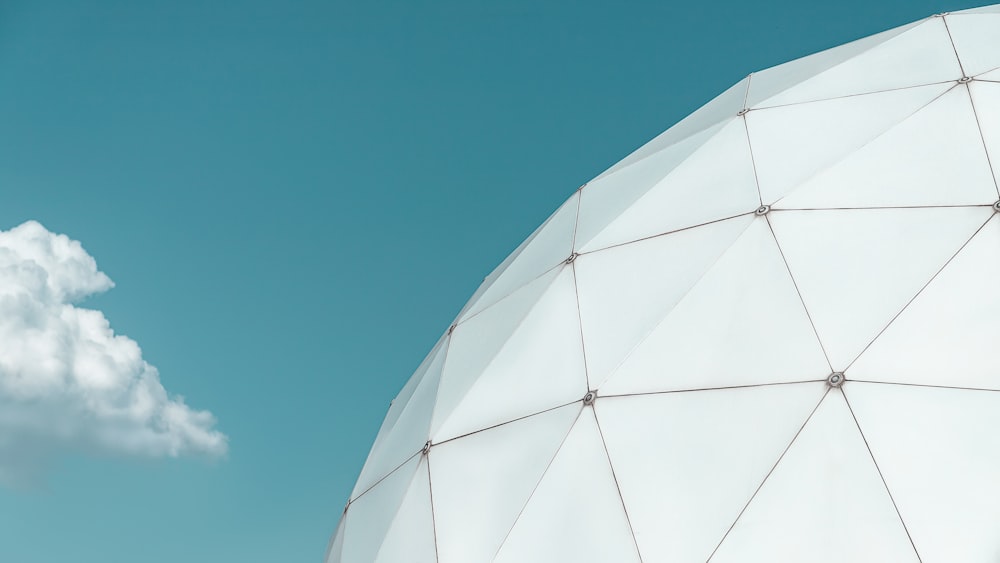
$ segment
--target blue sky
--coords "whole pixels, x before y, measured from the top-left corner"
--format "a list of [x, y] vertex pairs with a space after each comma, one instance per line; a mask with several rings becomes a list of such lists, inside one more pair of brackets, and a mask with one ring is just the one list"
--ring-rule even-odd
[[58, 457], [49, 474], [30, 487], [0, 487], [0, 561], [34, 562], [318, 562], [390, 401], [484, 276], [577, 187], [750, 72], [965, 4], [921, 0], [811, 3], [523, 2], [348, 3], [330, 2], [166, 2], [5, 0], [0, 9], [0, 231], [31, 219], [80, 241], [117, 286], [81, 304], [104, 312], [115, 331], [137, 341], [168, 391], [213, 414], [229, 440], [227, 456], [155, 459], [78, 450]]

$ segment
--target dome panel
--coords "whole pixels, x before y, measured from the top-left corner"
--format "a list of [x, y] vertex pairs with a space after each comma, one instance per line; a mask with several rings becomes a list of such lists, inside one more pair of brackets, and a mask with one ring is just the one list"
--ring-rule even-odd
[[598, 388], [634, 346], [661, 320], [755, 219], [751, 215], [727, 220], [580, 256], [575, 262], [585, 354], [591, 390]]
[[832, 388], [780, 459], [710, 559], [712, 563], [783, 561], [882, 563], [887, 561], [918, 563], [919, 559], [841, 391]]
[[776, 211], [769, 215], [777, 240], [835, 371], [843, 371], [875, 337], [962, 247], [993, 213], [992, 209], [984, 207], [875, 209], [810, 211]]
[[748, 112], [746, 120], [763, 203], [770, 206], [804, 182], [837, 163], [891, 129], [946, 92], [953, 84], [933, 85]]
[[639, 393], [825, 379], [833, 369], [827, 361], [765, 217], [757, 217], [741, 236], [643, 340], [637, 344], [600, 390], [602, 395]]
[[374, 560], [375, 563], [396, 563], [402, 561], [410, 563], [436, 563], [437, 557], [435, 545], [433, 517], [427, 459], [423, 456], [409, 487], [398, 508]]
[[1000, 552], [1000, 538], [995, 531], [1000, 519], [1000, 486], [997, 481], [997, 469], [1000, 465], [1000, 433], [983, 430], [1000, 428], [1000, 393], [850, 382], [844, 390], [876, 460], [923, 561], [927, 563], [955, 561], [993, 561]]
[[[931, 18], [910, 27], [906, 26], [898, 33], [888, 32], [863, 40], [867, 48], [831, 67], [766, 99], [752, 99], [750, 107], [769, 107], [863, 94], [957, 80], [963, 76], [944, 21], [940, 18]], [[750, 90], [754, 92], [755, 75], [751, 80]], [[851, 44], [837, 49], [854, 48]], [[772, 70], [777, 74], [781, 67]]]
[[968, 243], [886, 328], [849, 368], [850, 377], [862, 380], [993, 389], [1000, 390], [1000, 356], [995, 352], [1000, 338], [1000, 292], [1000, 261], [996, 258], [1000, 245], [1000, 215], [995, 215]]
[[[1000, 83], [995, 83], [974, 81], [969, 87], [981, 132], [993, 170], [995, 182], [994, 187], [1000, 176]], [[998, 188], [997, 195], [1000, 200], [1000, 188]], [[997, 79], [1000, 80], [999, 73]]]
[[433, 446], [430, 451], [431, 477], [440, 563], [463, 563], [477, 561], [491, 561], [562, 444], [580, 413], [579, 403], [532, 416], [454, 440]]
[[640, 551], [644, 561], [706, 561], [742, 509], [825, 394], [827, 387], [824, 381], [800, 384], [763, 386], [752, 388], [654, 394], [634, 397], [602, 397], [594, 404]]
[[969, 15], [953, 14], [945, 17], [954, 46], [964, 71], [964, 76], [975, 76], [1000, 67], [1000, 13], [994, 14]]
[[[414, 455], [402, 465], [351, 502], [348, 507], [344, 517], [344, 537], [340, 560], [334, 559], [328, 563], [365, 563], [374, 561], [403, 501], [412, 485], [422, 460], [421, 455]], [[413, 538], [417, 536], [417, 530], [412, 530]]]
[[[621, 192], [629, 186], [640, 186], [643, 182], [634, 182], [630, 173], [635, 169], [653, 165], [666, 151], [650, 157], [584, 188], [582, 193], [581, 236], [576, 245], [582, 253], [625, 243], [746, 213], [758, 207], [760, 203], [745, 126], [742, 120], [734, 119], [719, 130], [712, 129], [713, 135], [669, 171], [654, 175], [658, 179], [634, 202], [593, 236], [587, 236], [593, 229], [590, 222], [600, 212], [602, 223], [608, 221], [607, 206], [594, 211], [594, 203], [589, 196], [592, 190], [606, 190], [601, 198], [615, 197], [621, 200]], [[727, 162], [727, 166], [718, 166], [718, 162]], [[614, 180], [621, 185], [609, 185]]]
[[562, 447], [521, 513], [495, 558], [496, 563], [550, 563], [554, 561], [572, 561], [576, 563], [640, 562], [628, 520], [618, 490], [593, 409], [585, 407]]

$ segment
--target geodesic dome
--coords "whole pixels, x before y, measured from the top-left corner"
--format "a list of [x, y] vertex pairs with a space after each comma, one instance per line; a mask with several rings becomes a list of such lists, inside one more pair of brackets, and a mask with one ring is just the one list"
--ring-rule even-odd
[[937, 16], [753, 74], [578, 190], [486, 279], [392, 404], [331, 542], [326, 560], [331, 563], [626, 562], [996, 562], [1000, 555], [1000, 132], [1000, 5]]

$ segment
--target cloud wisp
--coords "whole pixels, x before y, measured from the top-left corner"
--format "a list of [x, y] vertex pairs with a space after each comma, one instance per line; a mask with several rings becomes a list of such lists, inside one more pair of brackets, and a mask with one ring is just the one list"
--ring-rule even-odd
[[210, 412], [193, 410], [178, 396], [170, 396], [161, 383], [156, 368], [143, 360], [139, 345], [128, 337], [114, 333], [103, 313], [76, 305], [87, 296], [110, 289], [114, 285], [79, 242], [51, 231], [31, 220], [8, 231], [0, 231], [0, 482], [10, 485], [35, 482], [54, 460], [72, 454], [142, 457], [174, 457], [191, 454], [222, 456], [227, 450], [227, 437], [214, 428], [216, 419]]

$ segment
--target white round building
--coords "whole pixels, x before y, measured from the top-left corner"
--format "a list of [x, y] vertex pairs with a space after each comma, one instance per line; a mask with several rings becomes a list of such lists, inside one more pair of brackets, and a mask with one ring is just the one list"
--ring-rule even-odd
[[1000, 5], [933, 17], [770, 69], [754, 73], [577, 191], [486, 280], [393, 402], [328, 548], [327, 563], [918, 562], [995, 562], [1000, 560], [1000, 76]]

